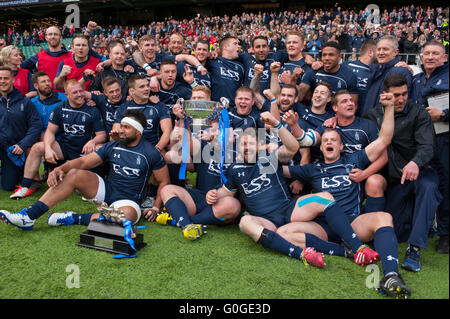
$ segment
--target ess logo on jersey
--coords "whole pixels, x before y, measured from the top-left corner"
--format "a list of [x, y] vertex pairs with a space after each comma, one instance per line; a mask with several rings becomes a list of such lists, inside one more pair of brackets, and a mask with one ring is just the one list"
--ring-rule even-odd
[[[220, 176], [220, 162], [218, 162], [212, 159], [211, 158], [208, 166], [208, 170], [209, 172], [214, 174], [214, 173]], [[229, 162], [228, 164], [224, 163], [223, 166], [223, 170], [225, 170], [230, 166]]]
[[146, 129], [151, 130], [153, 127], [153, 119], [147, 119], [147, 125]]
[[115, 113], [106, 111], [106, 121], [110, 123], [114, 123], [115, 121]]
[[322, 181], [322, 189], [335, 188], [343, 186], [350, 186], [352, 183], [348, 175], [337, 175], [330, 178], [331, 177], [325, 177], [321, 179]]
[[253, 193], [258, 191], [263, 187], [270, 185], [271, 182], [269, 178], [267, 178], [266, 174], [264, 174], [254, 179], [249, 183], [245, 183], [241, 184], [242, 188], [243, 188], [246, 195]]
[[238, 72], [227, 69], [221, 67], [220, 69], [220, 73], [222, 77], [225, 77], [235, 81], [240, 81], [239, 73]]
[[[265, 81], [269, 80], [270, 74], [269, 75], [269, 70], [263, 70], [263, 72], [260, 78], [260, 80]], [[248, 72], [248, 77], [251, 79], [253, 79], [254, 75], [255, 75], [254, 70], [253, 68], [250, 68]]]
[[122, 167], [122, 166], [113, 163], [112, 166], [113, 169], [115, 173], [124, 176], [135, 176], [139, 177], [140, 175], [140, 169], [136, 168], [132, 168], [125, 166]]
[[63, 123], [63, 128], [65, 133], [72, 135], [81, 135], [85, 134], [85, 126], [83, 125], [73, 124], [69, 124]]

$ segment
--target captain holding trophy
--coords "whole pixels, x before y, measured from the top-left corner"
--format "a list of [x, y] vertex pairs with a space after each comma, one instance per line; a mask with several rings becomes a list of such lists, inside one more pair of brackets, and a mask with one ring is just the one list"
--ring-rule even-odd
[[179, 100], [172, 110], [177, 119], [171, 137], [170, 148], [165, 157], [167, 163], [180, 164], [179, 179], [184, 181], [187, 171], [196, 172], [196, 188], [181, 187], [173, 184], [165, 186], [161, 191], [161, 196], [165, 209], [156, 219], [157, 224], [177, 226], [181, 228], [184, 237], [189, 240], [198, 239], [206, 233], [206, 225], [224, 225], [230, 223], [239, 215], [241, 207], [238, 199], [232, 197], [219, 200], [212, 205], [207, 196], [208, 191], [222, 185], [226, 179], [226, 169], [235, 159], [232, 143], [233, 135], [231, 131], [228, 110], [229, 101], [223, 96], [219, 102], [211, 100], [211, 92], [209, 88], [197, 84], [187, 68], [183, 78], [192, 86], [192, 96], [190, 100]]

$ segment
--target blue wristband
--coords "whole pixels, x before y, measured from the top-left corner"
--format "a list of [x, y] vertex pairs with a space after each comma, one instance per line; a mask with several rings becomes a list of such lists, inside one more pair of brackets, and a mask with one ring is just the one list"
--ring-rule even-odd
[[283, 127], [280, 121], [274, 128], [278, 130], [279, 130]]

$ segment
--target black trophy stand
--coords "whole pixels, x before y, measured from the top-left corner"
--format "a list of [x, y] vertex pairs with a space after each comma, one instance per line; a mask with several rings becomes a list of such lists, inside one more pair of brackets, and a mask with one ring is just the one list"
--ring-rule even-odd
[[[122, 254], [128, 256], [134, 255], [136, 253], [125, 239], [124, 236], [124, 227], [118, 223], [105, 221], [92, 220], [89, 224], [87, 230], [80, 234], [80, 242], [76, 245], [83, 247], [104, 251], [116, 254]], [[143, 241], [143, 234], [136, 233], [136, 227], [132, 225], [132, 231], [136, 236], [133, 238], [134, 246], [138, 251], [147, 245]]]

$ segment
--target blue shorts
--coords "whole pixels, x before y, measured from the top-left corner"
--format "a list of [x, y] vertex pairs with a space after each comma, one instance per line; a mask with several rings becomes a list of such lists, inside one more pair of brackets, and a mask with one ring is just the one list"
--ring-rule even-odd
[[[327, 222], [325, 217], [322, 213], [312, 221], [318, 224], [324, 229], [327, 234], [328, 238], [328, 241], [331, 242], [339, 243], [342, 241], [341, 237], [334, 232]], [[352, 215], [346, 214], [346, 216], [350, 224], [360, 215]]]
[[278, 228], [282, 226], [291, 222], [291, 216], [297, 202], [298, 198], [292, 198], [287, 202], [279, 208], [267, 214], [263, 215], [255, 215], [253, 216], [264, 218], [270, 221]]
[[80, 150], [75, 151], [68, 145], [60, 143], [62, 142], [57, 141], [57, 142], [59, 145], [62, 152], [63, 158], [65, 160], [71, 160], [79, 158], [83, 154], [80, 154]]
[[185, 188], [193, 200], [196, 207], [196, 213], [198, 213], [202, 211], [205, 207], [210, 206], [206, 201], [206, 194], [207, 192], [197, 189], [195, 189]]

